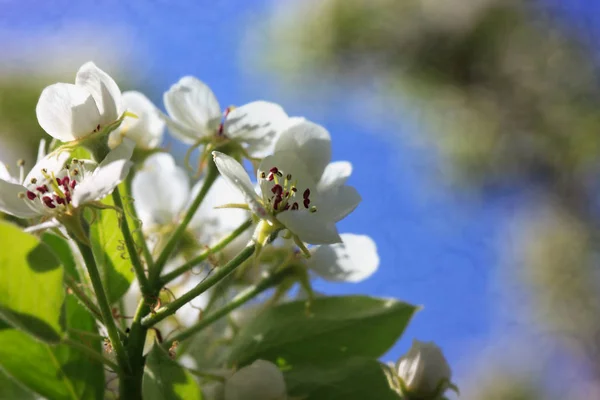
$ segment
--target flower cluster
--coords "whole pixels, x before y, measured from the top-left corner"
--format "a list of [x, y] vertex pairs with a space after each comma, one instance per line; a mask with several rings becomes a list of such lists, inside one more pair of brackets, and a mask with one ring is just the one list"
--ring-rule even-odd
[[[43, 139], [35, 165], [26, 173], [23, 161], [15, 174], [10, 167], [0, 162], [0, 211], [21, 219], [26, 231], [51, 230], [72, 241], [80, 252], [100, 310], [77, 290], [73, 291], [107, 329], [107, 348], [114, 350], [117, 375], [146, 376], [130, 369], [163, 356], [153, 353], [144, 360], [140, 341], [146, 341], [146, 351], [164, 351], [179, 362], [172, 368], [220, 368], [221, 375], [217, 374], [214, 399], [289, 399], [282, 369], [271, 361], [255, 358], [237, 368], [237, 363], [223, 363], [223, 357], [233, 351], [226, 344], [239, 339], [240, 329], [271, 308], [292, 306], [305, 300], [307, 316], [322, 297], [311, 288], [315, 277], [334, 282], [359, 282], [371, 276], [380, 264], [375, 242], [369, 236], [338, 232], [337, 223], [352, 213], [362, 200], [356, 189], [347, 183], [353, 171], [348, 161], [332, 161], [331, 134], [322, 126], [301, 117], [290, 117], [281, 106], [263, 100], [223, 109], [208, 86], [194, 77], [185, 76], [164, 93], [164, 113], [139, 91], [121, 92], [113, 78], [89, 61], [76, 73], [75, 84], [57, 83], [43, 89], [36, 108], [39, 125], [54, 139], [48, 146]], [[442, 355], [423, 345], [401, 360], [392, 383], [406, 396], [440, 396], [450, 384], [450, 371]], [[128, 261], [138, 280], [127, 280], [127, 287], [116, 294], [101, 278], [96, 264], [102, 263], [107, 275], [112, 265], [106, 261], [113, 251], [102, 239], [90, 233], [99, 222], [98, 213], [117, 211], [120, 232], [119, 259]], [[161, 147], [165, 129], [189, 147], [188, 156], [199, 148], [199, 176], [195, 176]], [[217, 321], [201, 338], [211, 343], [202, 353], [177, 349], [179, 344]], [[123, 341], [114, 320], [127, 315], [133, 316], [131, 336]], [[398, 303], [395, 310], [407, 321], [417, 308]], [[390, 301], [368, 300], [380, 306], [377, 312], [389, 313]], [[132, 387], [123, 386], [121, 397], [130, 398]], [[121, 311], [109, 310], [116, 298], [121, 302]], [[130, 199], [134, 207], [126, 208], [123, 199]], [[292, 290], [297, 283], [300, 289], [296, 295]]]

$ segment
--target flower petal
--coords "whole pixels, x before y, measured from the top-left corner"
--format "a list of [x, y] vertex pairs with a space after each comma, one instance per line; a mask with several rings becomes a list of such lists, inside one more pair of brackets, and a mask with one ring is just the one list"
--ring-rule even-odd
[[[279, 184], [285, 179], [288, 174], [291, 175], [291, 181], [294, 182], [299, 193], [297, 195], [300, 200], [302, 199], [302, 194], [306, 189], [310, 189], [313, 193], [315, 192], [316, 184], [308, 171], [307, 165], [292, 152], [288, 151], [280, 151], [264, 158], [259, 165], [257, 172], [258, 179], [263, 197], [272, 195], [272, 189], [278, 180]], [[276, 168], [283, 176], [271, 181], [260, 178], [264, 174], [267, 178], [272, 168]]]
[[97, 106], [100, 116], [100, 120], [99, 124], [102, 126], [116, 121], [120, 116], [122, 112], [121, 95], [120, 89], [114, 80], [105, 72], [99, 68], [92, 62], [88, 62], [81, 66], [77, 73], [75, 83], [78, 86], [88, 91], [92, 96]]
[[331, 139], [329, 134], [326, 129], [319, 125], [309, 121], [302, 121], [293, 125], [282, 132], [275, 145], [275, 152], [282, 151], [290, 151], [296, 153], [299, 158], [308, 166], [309, 172], [314, 180], [318, 182], [331, 159]]
[[[196, 78], [191, 76], [185, 76], [172, 86], [163, 96], [165, 107], [170, 117], [174, 120], [175, 124], [168, 124], [170, 130], [188, 140], [195, 141], [202, 137], [214, 134], [220, 123], [221, 117], [221, 110], [218, 102], [213, 92], [207, 85]], [[183, 130], [178, 129], [178, 125], [188, 128]], [[194, 136], [189, 134], [194, 131]]]
[[110, 152], [91, 175], [85, 177], [75, 189], [73, 195], [72, 204], [77, 207], [84, 203], [99, 200], [110, 194], [120, 182], [124, 180], [133, 164], [130, 160], [135, 146], [134, 142], [128, 139], [124, 139], [121, 145]]
[[177, 166], [172, 156], [167, 153], [158, 153], [147, 158], [142, 169], [135, 176], [132, 183], [132, 194], [136, 200], [134, 204], [145, 229], [157, 224], [162, 225], [173, 223], [184, 208], [189, 199], [190, 191], [189, 179], [185, 171]]
[[263, 146], [268, 147], [274, 143], [277, 136], [287, 125], [288, 117], [282, 107], [274, 103], [263, 101], [255, 101], [234, 109], [229, 112], [224, 122], [224, 134], [229, 138], [240, 141], [253, 141], [255, 148], [259, 143]]
[[[66, 162], [72, 154], [68, 151], [56, 151], [51, 153], [50, 153], [37, 162], [31, 170], [26, 176], [24, 182], [27, 184], [34, 178], [39, 181], [43, 181], [47, 178], [44, 175], [48, 176], [48, 174], [55, 173], [63, 169]], [[41, 171], [46, 170], [46, 174]]]
[[63, 83], [56, 83], [45, 88], [42, 92], [36, 106], [36, 113], [39, 125], [51, 136], [63, 142], [69, 142], [88, 135], [100, 124], [100, 114], [97, 106], [91, 94], [86, 90], [75, 85]]
[[156, 148], [161, 142], [165, 126], [165, 122], [161, 117], [158, 110], [150, 100], [142, 93], [135, 91], [127, 91], [123, 93], [122, 98], [125, 109], [137, 115], [138, 118], [126, 117], [118, 129], [112, 132], [109, 139], [109, 144], [112, 149], [121, 143], [123, 136], [135, 141], [138, 148], [147, 149]]
[[339, 243], [342, 241], [334, 221], [326, 218], [318, 211], [313, 213], [304, 209], [300, 209], [293, 211], [285, 211], [277, 214], [276, 218], [288, 229], [294, 234], [298, 236], [302, 241], [311, 244], [330, 244]]
[[59, 221], [53, 218], [47, 221], [31, 226], [28, 227], [24, 229], [24, 232], [31, 233], [44, 230], [61, 227], [61, 225]]
[[266, 218], [267, 214], [265, 208], [260, 204], [260, 200], [255, 191], [249, 176], [241, 164], [233, 158], [221, 152], [213, 151], [212, 153], [214, 161], [222, 177], [233, 187], [242, 193], [244, 199], [248, 204], [251, 210], [261, 218]]
[[329, 281], [348, 282], [359, 282], [371, 276], [377, 269], [379, 265], [379, 258], [375, 242], [367, 235], [341, 234], [342, 243], [330, 245], [319, 246], [307, 261], [307, 265], [316, 273], [321, 277]]
[[318, 212], [326, 214], [328, 217], [337, 222], [344, 218], [353, 211], [360, 203], [362, 199], [357, 190], [351, 186], [345, 185], [343, 186], [331, 189], [325, 192], [319, 192], [318, 203]]
[[347, 180], [350, 176], [352, 172], [352, 163], [345, 161], [339, 161], [337, 162], [333, 162], [327, 165], [321, 178], [316, 188], [321, 192], [329, 190], [332, 188], [340, 186], [345, 184]]
[[26, 201], [30, 201], [26, 198], [19, 198], [19, 193], [25, 193], [27, 189], [21, 185], [3, 180], [0, 179], [0, 211], [21, 218], [30, 218], [42, 215], [27, 205]]
[[0, 162], [0, 180], [2, 180], [13, 183], [18, 183], [18, 181], [13, 177], [11, 175], [8, 170], [8, 169], [4, 163]]

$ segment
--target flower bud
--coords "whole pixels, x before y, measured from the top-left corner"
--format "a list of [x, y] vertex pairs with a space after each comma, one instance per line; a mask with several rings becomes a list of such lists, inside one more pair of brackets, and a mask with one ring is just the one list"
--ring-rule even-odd
[[252, 364], [241, 369], [228, 379], [225, 384], [225, 400], [283, 400], [287, 399], [286, 389], [283, 375], [276, 365], [270, 362], [262, 360], [257, 360]]
[[413, 340], [412, 346], [408, 352], [398, 360], [397, 367], [397, 374], [401, 381], [403, 394], [409, 399], [416, 399], [431, 400], [440, 398], [447, 388], [452, 386], [450, 382], [451, 376], [451, 370], [440, 348], [432, 342], [421, 342], [417, 340]]

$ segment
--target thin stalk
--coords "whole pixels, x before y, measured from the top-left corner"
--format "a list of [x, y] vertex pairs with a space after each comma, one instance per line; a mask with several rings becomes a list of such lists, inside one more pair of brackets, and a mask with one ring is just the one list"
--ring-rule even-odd
[[105, 357], [100, 353], [87, 346], [86, 345], [75, 340], [68, 338], [64, 338], [62, 343], [79, 351], [83, 353], [91, 358], [104, 364], [111, 368], [114, 372], [120, 374], [122, 371], [120, 367], [116, 364], [110, 360]]
[[[137, 241], [141, 244], [142, 250], [142, 254], [147, 265], [149, 270], [151, 269], [154, 262], [152, 255], [148, 247], [148, 245], [143, 233], [141, 223], [139, 223], [140, 219], [139, 219], [135, 205], [132, 205], [130, 211], [132, 216], [139, 225], [134, 231], [137, 237]], [[134, 173], [130, 172], [127, 177], [125, 181], [125, 187], [126, 195], [134, 201], [132, 193], [132, 184]]]
[[165, 285], [174, 279], [195, 267], [205, 260], [211, 255], [220, 251], [234, 240], [252, 225], [252, 220], [248, 219], [230, 234], [215, 245], [179, 267], [161, 277], [160, 283], [161, 287]]
[[65, 274], [65, 284], [73, 293], [81, 303], [82, 305], [86, 307], [89, 312], [98, 320], [103, 323], [104, 322], [100, 310], [92, 300], [85, 293], [79, 286], [77, 282], [71, 277]]
[[292, 272], [292, 268], [286, 268], [270, 275], [255, 285], [247, 288], [236, 296], [226, 305], [203, 317], [202, 320], [191, 327], [179, 333], [162, 345], [167, 348], [171, 346], [174, 341], [183, 341], [202, 330], [239, 307], [243, 305], [268, 289], [277, 285]]
[[141, 319], [151, 311], [145, 298], [142, 298], [138, 305], [136, 312], [134, 316], [130, 331], [127, 350], [128, 350], [129, 360], [131, 364], [131, 369], [130, 373], [124, 374], [121, 379], [119, 387], [120, 394], [119, 398], [130, 400], [142, 400], [142, 385], [144, 366], [145, 362], [143, 354], [143, 350], [147, 333], [147, 328], [141, 325]]
[[160, 254], [150, 273], [150, 282], [159, 282], [160, 275], [164, 266], [175, 249], [180, 239], [212, 185], [218, 176], [218, 171], [212, 162], [209, 167], [200, 191], [190, 206], [181, 222], [167, 242]]
[[211, 275], [201, 282], [195, 287], [175, 300], [169, 303], [150, 316], [143, 318], [142, 326], [149, 327], [174, 314], [180, 308], [190, 301], [209, 289], [236, 269], [240, 265], [254, 254], [257, 245], [253, 243], [247, 246], [234, 258], [222, 267], [220, 267]]
[[107, 330], [109, 338], [116, 354], [119, 365], [124, 370], [128, 370], [128, 362], [125, 350], [119, 336], [119, 332], [112, 315], [111, 309], [101, 279], [92, 251], [86, 244], [76, 241], [84, 260], [97, 300], [104, 324]]
[[[138, 253], [137, 248], [132, 235], [126, 215], [124, 214], [121, 219], [120, 227], [123, 235], [124, 241], [128, 251], [131, 262], [137, 278], [139, 282], [142, 293], [148, 294], [150, 289], [148, 280], [145, 274], [143, 265]], [[115, 206], [121, 209], [125, 214], [125, 212], [118, 186], [113, 192], [112, 196]]]

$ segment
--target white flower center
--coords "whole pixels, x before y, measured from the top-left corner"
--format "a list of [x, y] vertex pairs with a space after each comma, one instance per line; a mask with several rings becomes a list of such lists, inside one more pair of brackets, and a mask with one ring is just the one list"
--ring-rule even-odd
[[50, 172], [45, 169], [41, 169], [41, 176], [31, 178], [29, 182], [23, 182], [23, 184], [28, 190], [24, 193], [20, 193], [19, 196], [26, 201], [39, 203], [46, 208], [57, 211], [63, 211], [69, 208], [72, 200], [72, 195], [78, 183], [82, 180], [86, 173], [83, 161], [73, 159], [71, 163], [66, 165], [64, 168], [56, 172]]
[[267, 175], [266, 171], [261, 173], [259, 179], [275, 183], [271, 188], [271, 193], [262, 193], [264, 203], [267, 209], [274, 214], [280, 212], [289, 210], [294, 211], [303, 207], [311, 212], [316, 212], [317, 208], [313, 205], [311, 207], [311, 191], [308, 187], [303, 190], [298, 190], [297, 183], [293, 178], [292, 173], [285, 174], [277, 167], [272, 167]]

